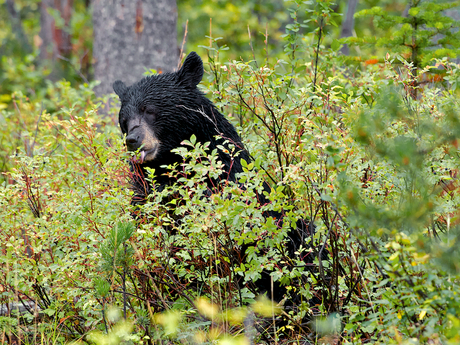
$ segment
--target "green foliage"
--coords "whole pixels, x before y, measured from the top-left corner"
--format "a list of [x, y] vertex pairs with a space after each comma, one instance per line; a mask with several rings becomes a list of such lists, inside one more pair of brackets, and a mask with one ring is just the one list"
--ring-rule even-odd
[[101, 268], [106, 271], [115, 270], [120, 266], [123, 268], [131, 266], [134, 253], [134, 249], [127, 242], [133, 234], [135, 229], [132, 223], [127, 222], [125, 223], [119, 223], [113, 228], [112, 228], [108, 237], [105, 242], [101, 245], [100, 249], [102, 257]]
[[[225, 60], [231, 58], [239, 58], [242, 52], [248, 51], [249, 43], [253, 44], [258, 58], [263, 58], [270, 53], [270, 57], [282, 50], [282, 37], [284, 24], [289, 20], [286, 12], [287, 2], [274, 0], [264, 1], [257, 0], [253, 1], [224, 1], [212, 0], [199, 2], [187, 0], [178, 2], [179, 15], [178, 22], [179, 27], [178, 32], [183, 35], [185, 31], [185, 25], [188, 19], [187, 35], [188, 51], [196, 50], [201, 46], [212, 47], [212, 39], [221, 38], [220, 45], [233, 48], [222, 56]], [[264, 52], [264, 47], [270, 50]]]
[[[383, 280], [375, 282], [377, 287], [384, 288], [382, 295], [367, 308], [370, 318], [352, 318], [364, 322], [362, 326], [366, 333], [377, 330], [389, 337], [404, 338], [417, 338], [421, 343], [436, 339], [442, 334], [450, 341], [456, 341], [457, 328], [452, 324], [460, 300], [452, 292], [458, 289], [456, 279], [450, 280], [451, 274], [457, 275], [459, 271], [446, 261], [457, 262], [459, 258], [451, 248], [458, 239], [459, 234], [457, 213], [459, 202], [455, 178], [458, 161], [459, 109], [449, 90], [435, 89], [426, 89], [419, 93], [419, 99], [408, 98], [405, 90], [411, 84], [410, 66], [406, 66], [407, 79], [401, 78], [401, 73], [394, 71], [387, 74], [390, 78], [370, 108], [364, 108], [358, 117], [351, 113], [347, 123], [355, 122], [354, 137], [362, 148], [362, 152], [352, 164], [350, 174], [342, 176], [342, 200], [353, 210], [347, 217], [350, 227], [362, 233], [363, 244], [369, 248], [372, 262], [382, 272]], [[452, 75], [459, 65], [445, 65]], [[357, 324], [347, 324], [348, 330], [356, 332]], [[356, 187], [360, 180], [365, 188]], [[353, 171], [362, 172], [355, 175]]]
[[[0, 113], [0, 123], [2, 127], [0, 134], [0, 171], [5, 172], [10, 171], [11, 158], [22, 152], [28, 156], [33, 157], [37, 149], [40, 154], [49, 155], [55, 150], [65, 144], [60, 141], [66, 129], [62, 129], [60, 120], [69, 119], [73, 116], [84, 117], [86, 112], [95, 108], [95, 96], [92, 90], [94, 83], [81, 85], [77, 88], [72, 88], [70, 82], [62, 81], [55, 84], [48, 83], [47, 88], [42, 91], [46, 98], [40, 100], [30, 99], [20, 92], [13, 93], [10, 98], [14, 108], [5, 110]], [[0, 182], [9, 178], [2, 175]]]
[[455, 58], [459, 55], [460, 43], [459, 22], [446, 15], [444, 11], [460, 6], [459, 1], [427, 1], [417, 0], [407, 2], [407, 15], [389, 13], [386, 9], [378, 6], [358, 12], [355, 17], [359, 19], [365, 17], [373, 17], [375, 27], [385, 33], [380, 36], [370, 36], [358, 38], [347, 38], [342, 41], [348, 43], [363, 44], [386, 48], [393, 53], [399, 53], [413, 64], [413, 73], [417, 76], [418, 69], [423, 68], [431, 63], [433, 59], [446, 57]]
[[64, 21], [58, 11], [48, 8], [49, 12], [55, 20], [56, 29], [67, 31], [71, 38], [72, 51], [70, 55], [65, 57], [61, 56], [55, 61], [45, 60], [39, 56], [39, 49], [43, 43], [40, 37], [40, 1], [32, 0], [10, 2], [17, 13], [17, 18], [11, 15], [7, 9], [8, 5], [2, 0], [0, 10], [0, 33], [1, 47], [0, 70], [0, 109], [8, 107], [13, 110], [11, 95], [15, 93], [39, 102], [46, 98], [46, 91], [49, 86], [46, 79], [50, 78], [55, 81], [63, 77], [75, 86], [79, 83], [88, 82], [88, 77], [91, 73], [90, 63], [92, 55], [92, 37], [91, 14], [87, 7], [87, 1], [78, 0], [72, 1], [70, 22], [68, 26], [64, 27]]
[[[94, 297], [81, 292], [93, 290], [92, 279], [97, 278], [97, 248], [116, 220], [130, 218], [124, 209], [129, 205], [129, 194], [124, 187], [126, 178], [119, 158], [122, 150], [117, 129], [109, 118], [101, 121], [95, 111], [95, 106], [87, 96], [87, 89], [75, 90], [65, 83], [55, 88], [55, 112], [50, 114], [27, 101], [18, 102], [19, 111], [27, 109], [32, 122], [15, 128], [25, 139], [35, 135], [35, 140], [19, 142], [17, 153], [13, 155], [14, 167], [2, 185], [0, 218], [5, 222], [0, 233], [3, 242], [1, 261], [3, 275], [1, 283], [3, 288], [2, 303], [34, 299], [44, 319], [38, 326], [46, 331], [56, 329], [67, 337], [86, 333], [101, 318], [92, 308]], [[8, 297], [10, 292], [17, 297], [12, 299]], [[28, 319], [34, 319], [33, 309]], [[5, 130], [4, 135], [12, 135]]]

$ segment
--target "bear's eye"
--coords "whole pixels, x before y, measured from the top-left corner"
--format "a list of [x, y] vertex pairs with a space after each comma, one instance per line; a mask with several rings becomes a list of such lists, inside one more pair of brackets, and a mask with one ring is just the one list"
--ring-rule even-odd
[[146, 106], [144, 105], [140, 107], [140, 112], [143, 114], [154, 115], [155, 113], [155, 109], [151, 106], [146, 105], [148, 106]]
[[147, 114], [154, 115], [155, 113], [155, 109], [153, 107], [147, 106], [146, 108], [145, 106], [144, 112]]

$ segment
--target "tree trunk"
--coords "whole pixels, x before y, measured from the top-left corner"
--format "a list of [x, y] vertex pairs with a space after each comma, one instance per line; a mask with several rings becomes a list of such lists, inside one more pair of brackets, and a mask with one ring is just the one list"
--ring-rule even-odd
[[[52, 81], [59, 79], [65, 75], [64, 73], [66, 69], [71, 67], [69, 64], [69, 60], [72, 50], [70, 31], [69, 27], [73, 5], [73, 0], [42, 0], [40, 6], [40, 25], [41, 23], [40, 34], [41, 41], [40, 50], [40, 56], [41, 64], [46, 64], [50, 67], [52, 71], [49, 77]], [[58, 26], [50, 12], [54, 10], [60, 14], [63, 21]]]
[[112, 83], [119, 79], [129, 85], [139, 80], [147, 69], [156, 69], [159, 73], [173, 71], [178, 63], [177, 24], [177, 9], [176, 0], [93, 0], [93, 17], [94, 39], [93, 47], [94, 65], [94, 77], [102, 83], [95, 88], [97, 96], [113, 92]]
[[[354, 13], [355, 13], [358, 0], [349, 0], [348, 3], [347, 7], [347, 11], [345, 19], [342, 24], [341, 33], [340, 37], [342, 38], [345, 37], [349, 37], [353, 35], [354, 23]], [[347, 55], [349, 55], [349, 48], [347, 44], [345, 44], [341, 49], [342, 54]]]
[[31, 54], [33, 51], [32, 47], [29, 42], [25, 33], [21, 20], [20, 15], [16, 10], [14, 0], [6, 0], [6, 6], [11, 22], [11, 26], [12, 30], [15, 35], [17, 40], [20, 44], [26, 54]]

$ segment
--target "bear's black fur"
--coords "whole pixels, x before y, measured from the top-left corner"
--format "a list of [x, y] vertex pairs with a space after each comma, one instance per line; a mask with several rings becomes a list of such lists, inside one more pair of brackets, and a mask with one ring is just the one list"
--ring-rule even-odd
[[[232, 156], [218, 149], [218, 158], [224, 165], [224, 173], [220, 180], [236, 181], [235, 174], [242, 172], [241, 159], [249, 161], [248, 152], [244, 150], [242, 142], [235, 129], [197, 87], [203, 76], [203, 64], [201, 58], [193, 51], [186, 58], [182, 67], [177, 72], [154, 75], [146, 77], [128, 88], [122, 81], [116, 81], [113, 85], [114, 90], [121, 100], [121, 109], [119, 115], [119, 123], [122, 131], [126, 136], [126, 142], [128, 150], [133, 151], [140, 150], [142, 172], [144, 176], [146, 167], [155, 169], [157, 189], [163, 185], [171, 183], [164, 170], [161, 166], [181, 162], [182, 158], [178, 155], [171, 153], [171, 150], [180, 146], [182, 141], [191, 139], [192, 133], [200, 143], [210, 142], [209, 151], [215, 150], [219, 144], [227, 148], [229, 142], [239, 150], [238, 154]], [[143, 192], [145, 186], [141, 185], [141, 181], [136, 181], [138, 197], [150, 193], [150, 188]]]

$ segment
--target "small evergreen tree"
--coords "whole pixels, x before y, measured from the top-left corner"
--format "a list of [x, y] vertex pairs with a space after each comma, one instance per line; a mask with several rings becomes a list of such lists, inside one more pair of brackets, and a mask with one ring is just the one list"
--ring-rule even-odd
[[433, 59], [446, 57], [455, 58], [459, 55], [460, 41], [460, 22], [446, 15], [444, 11], [460, 5], [460, 1], [439, 1], [409, 0], [406, 10], [402, 15], [393, 15], [381, 7], [375, 7], [358, 12], [354, 18], [373, 16], [375, 25], [379, 29], [386, 30], [386, 34], [379, 37], [365, 37], [361, 39], [350, 37], [342, 40], [348, 44], [369, 45], [387, 48], [393, 53], [399, 53], [412, 64], [412, 72], [413, 78], [417, 77], [419, 69], [428, 65]]
[[[120, 222], [113, 228], [112, 228], [109, 235], [101, 246], [100, 251], [102, 256], [101, 265], [102, 270], [108, 273], [115, 273], [120, 276], [122, 282], [123, 300], [123, 315], [126, 320], [126, 307], [127, 303], [126, 286], [126, 278], [127, 272], [132, 262], [135, 253], [133, 248], [129, 243], [129, 238], [133, 235], [135, 228], [133, 224], [129, 222]], [[107, 293], [106, 284], [99, 281], [96, 282], [96, 290], [103, 298]]]

